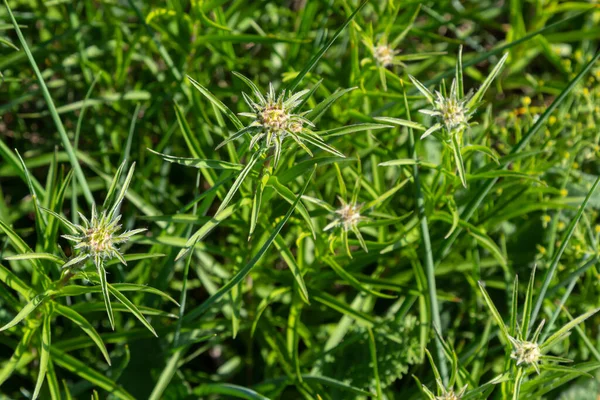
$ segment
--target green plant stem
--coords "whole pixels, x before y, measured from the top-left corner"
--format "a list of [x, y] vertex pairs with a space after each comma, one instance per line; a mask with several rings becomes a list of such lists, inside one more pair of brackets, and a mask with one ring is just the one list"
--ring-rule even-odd
[[[413, 166], [413, 174], [415, 189], [416, 204], [424, 250], [424, 259], [428, 290], [433, 324], [440, 334], [442, 334], [442, 329], [437, 296], [434, 267], [435, 268], [427, 218], [425, 210], [425, 202], [421, 188], [415, 138], [412, 128], [408, 128], [409, 134], [409, 145], [411, 157], [416, 161]], [[440, 373], [445, 384], [448, 382], [448, 371], [443, 346], [437, 334], [435, 337], [438, 362]], [[408, 119], [410, 120], [410, 112], [405, 92], [404, 99]]]

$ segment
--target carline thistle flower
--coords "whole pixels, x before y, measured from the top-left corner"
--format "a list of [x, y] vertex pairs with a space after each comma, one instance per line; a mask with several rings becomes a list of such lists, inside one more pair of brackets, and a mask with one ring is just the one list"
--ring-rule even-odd
[[467, 385], [466, 385], [456, 392], [453, 389], [447, 390], [442, 386], [442, 391], [441, 395], [435, 397], [436, 400], [461, 400], [464, 395], [466, 391], [467, 387]]
[[334, 220], [325, 227], [323, 231], [327, 231], [335, 227], [342, 227], [346, 231], [352, 230], [356, 229], [358, 223], [366, 219], [366, 217], [360, 215], [360, 211], [363, 205], [355, 202], [346, 202], [342, 199], [339, 199], [341, 203], [341, 207], [333, 212], [336, 214]]
[[513, 347], [511, 354], [511, 358], [515, 360], [517, 366], [524, 364], [528, 366], [533, 366], [537, 373], [541, 373], [538, 365], [542, 357], [542, 353], [539, 345], [534, 341], [529, 341], [521, 340], [508, 336], [508, 338]]
[[390, 45], [383, 43], [378, 44], [380, 45], [372, 46], [372, 50], [373, 56], [377, 62], [379, 64], [385, 68], [387, 68], [395, 64], [395, 57], [400, 51], [396, 50]]
[[89, 220], [80, 213], [78, 213], [84, 225], [74, 225], [77, 231], [70, 234], [61, 235], [66, 239], [76, 243], [73, 249], [79, 251], [78, 256], [71, 260], [62, 267], [64, 268], [78, 264], [83, 264], [88, 258], [93, 260], [97, 268], [103, 261], [117, 258], [122, 264], [127, 265], [123, 255], [117, 246], [126, 242], [133, 236], [147, 230], [144, 228], [136, 229], [119, 233], [121, 229], [120, 220], [122, 215], [116, 215], [105, 210], [99, 213], [94, 203], [92, 207], [91, 217]]
[[283, 89], [278, 96], [271, 82], [269, 85], [269, 89], [265, 97], [252, 81], [240, 74], [233, 73], [239, 78], [245, 82], [252, 90], [255, 100], [242, 91], [242, 96], [252, 111], [237, 114], [252, 119], [251, 123], [217, 146], [217, 149], [229, 142], [247, 133], [253, 135], [249, 145], [250, 149], [257, 145], [261, 149], [274, 149], [274, 166], [278, 165], [281, 155], [284, 139], [290, 138], [312, 157], [313, 154], [306, 144], [310, 144], [339, 157], [344, 157], [344, 155], [324, 142], [322, 138], [311, 129], [316, 127], [306, 116], [311, 110], [300, 112], [296, 111], [304, 101], [304, 97], [311, 91], [305, 90], [293, 94]]
[[477, 109], [477, 105], [471, 107], [469, 104], [474, 95], [472, 91], [463, 97], [459, 97], [457, 86], [457, 79], [453, 80], [451, 85], [450, 94], [446, 96], [439, 91], [435, 91], [435, 96], [425, 88], [413, 77], [409, 76], [413, 83], [428, 99], [433, 106], [433, 109], [421, 109], [419, 112], [435, 118], [436, 122], [422, 134], [421, 139], [423, 139], [435, 132], [444, 128], [449, 135], [454, 135], [469, 127], [469, 121]]
[[65, 270], [65, 276], [70, 277], [75, 269], [83, 269], [87, 260], [91, 259], [96, 267], [97, 277], [101, 286], [103, 298], [111, 326], [114, 330], [115, 324], [109, 292], [106, 270], [104, 264], [105, 260], [116, 258], [126, 266], [126, 261], [118, 246], [126, 242], [133, 236], [146, 230], [145, 228], [131, 230], [120, 233], [121, 229], [119, 209], [132, 179], [136, 163], [133, 163], [118, 193], [117, 187], [126, 164], [125, 160], [118, 169], [112, 181], [104, 203], [102, 212], [98, 212], [95, 203], [92, 204], [91, 217], [88, 219], [79, 213], [83, 225], [73, 223], [54, 211], [44, 209], [62, 222], [64, 226], [70, 230], [70, 234], [62, 235], [66, 239], [75, 243], [74, 248], [76, 255], [64, 264], [61, 269]]

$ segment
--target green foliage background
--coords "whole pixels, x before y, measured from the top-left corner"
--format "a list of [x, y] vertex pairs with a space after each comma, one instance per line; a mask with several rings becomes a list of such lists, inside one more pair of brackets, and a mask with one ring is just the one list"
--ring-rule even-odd
[[[454, 370], [437, 345], [432, 323], [439, 319], [439, 334], [456, 352], [461, 369], [457, 380], [473, 389], [505, 372], [512, 378], [496, 386], [489, 398], [510, 398], [514, 370], [477, 284], [482, 281], [508, 324], [514, 278], [521, 276], [521, 299], [534, 263], [539, 271], [532, 290], [541, 306], [538, 319], [556, 317], [548, 332], [599, 306], [598, 272], [600, 192], [592, 192], [579, 222], [570, 225], [600, 173], [600, 64], [595, 63], [600, 32], [600, 9], [595, 1], [521, 0], [499, 1], [369, 1], [361, 10], [355, 0], [223, 1], [8, 1], [44, 80], [73, 150], [66, 148], [48, 102], [4, 6], [0, 12], [0, 222], [0, 260], [4, 273], [0, 287], [0, 324], [5, 325], [25, 306], [26, 295], [15, 287], [15, 276], [36, 290], [39, 280], [30, 260], [6, 260], [22, 252], [10, 230], [34, 251], [69, 257], [74, 253], [55, 220], [43, 233], [35, 229], [40, 217], [17, 152], [22, 156], [41, 204], [72, 219], [91, 210], [84, 185], [100, 205], [121, 162], [137, 164], [121, 213], [124, 229], [149, 228], [122, 247], [127, 253], [141, 256], [125, 265], [107, 264], [108, 282], [146, 285], [173, 296], [184, 308], [146, 289], [123, 292], [156, 330], [158, 339], [122, 306], [115, 309], [116, 329], [111, 330], [99, 289], [79, 296], [56, 297], [11, 329], [0, 333], [0, 393], [8, 398], [31, 397], [37, 380], [43, 328], [34, 330], [27, 346], [18, 347], [24, 336], [51, 314], [51, 359], [40, 398], [87, 398], [96, 390], [100, 398], [309, 398], [336, 399], [365, 398], [411, 399], [423, 396], [412, 375], [434, 391], [434, 373], [424, 353], [428, 348], [440, 369]], [[174, 156], [247, 164], [248, 139], [239, 139], [216, 151], [216, 146], [237, 131], [226, 114], [190, 83], [189, 75], [235, 113], [249, 111], [240, 94], [250, 89], [231, 72], [240, 72], [266, 91], [270, 82], [280, 91], [307, 68], [296, 90], [316, 88], [302, 110], [314, 109], [337, 91], [353, 87], [314, 120], [317, 132], [363, 123], [364, 129], [324, 137], [325, 141], [347, 157], [343, 160], [312, 146], [314, 157], [287, 141], [280, 164], [262, 181], [264, 169], [254, 168], [233, 199], [226, 219], [212, 219], [235, 178], [235, 170], [193, 168], [167, 162], [147, 149]], [[467, 187], [460, 183], [450, 149], [434, 136], [419, 141], [420, 130], [378, 122], [375, 117], [411, 119], [428, 128], [432, 120], [417, 112], [427, 104], [408, 78], [409, 73], [432, 89], [452, 79], [460, 44], [463, 48], [465, 90], [478, 88], [506, 51], [510, 57], [488, 90], [462, 143]], [[597, 379], [558, 369], [529, 375], [521, 387], [521, 398], [597, 399]], [[594, 374], [600, 363], [598, 316], [593, 316], [553, 349], [553, 354], [575, 360], [578, 370]], [[368, 219], [360, 228], [368, 253], [351, 231], [348, 238], [349, 258], [338, 230], [323, 232], [333, 215], [319, 201], [337, 209], [355, 190]], [[382, 68], [364, 39], [378, 41], [386, 31], [390, 38], [407, 33], [396, 49], [406, 64]], [[112, 359], [110, 367], [96, 344], [71, 321], [51, 308], [54, 303], [76, 310], [97, 330]], [[256, 256], [261, 256], [248, 274], [221, 298], [211, 297]], [[175, 260], [191, 234], [201, 228], [208, 230], [188, 257]], [[38, 261], [51, 281], [60, 280], [60, 265], [46, 259]], [[82, 168], [85, 186], [75, 170], [73, 182], [64, 184], [74, 162]], [[256, 217], [252, 211], [254, 195], [263, 185], [262, 204]], [[354, 17], [330, 46], [326, 45], [350, 17]], [[422, 220], [428, 228], [431, 248], [425, 246]], [[306, 284], [309, 305], [298, 286], [301, 279]], [[279, 222], [285, 223], [279, 235], [269, 238]], [[415, 163], [409, 141], [416, 134]], [[410, 54], [434, 53], [412, 60]], [[571, 233], [563, 254], [558, 250]]]

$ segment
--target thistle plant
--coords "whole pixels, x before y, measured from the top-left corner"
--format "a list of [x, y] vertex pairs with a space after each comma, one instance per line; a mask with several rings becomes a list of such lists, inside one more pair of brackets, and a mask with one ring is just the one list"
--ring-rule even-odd
[[552, 350], [553, 346], [569, 336], [572, 329], [599, 311], [599, 308], [591, 310], [572, 320], [544, 340], [539, 339], [545, 324], [543, 319], [532, 334], [530, 329], [534, 323], [531, 319], [532, 315], [533, 297], [535, 278], [535, 266], [531, 274], [525, 297], [521, 323], [517, 323], [518, 282], [519, 278], [515, 277], [512, 295], [512, 311], [509, 327], [505, 323], [486, 290], [483, 282], [479, 282], [480, 289], [486, 304], [495, 321], [500, 329], [500, 335], [503, 339], [507, 348], [508, 358], [514, 362], [514, 367], [510, 368], [513, 372], [513, 387], [512, 391], [514, 400], [518, 399], [521, 386], [531, 369], [539, 375], [542, 370], [559, 371], [565, 374], [580, 373], [576, 368], [560, 367], [555, 363], [572, 362], [566, 358], [546, 354]]
[[413, 76], [408, 75], [414, 85], [432, 107], [431, 109], [421, 109], [420, 112], [433, 118], [433, 124], [422, 134], [421, 140], [434, 133], [441, 132], [441, 138], [444, 145], [452, 150], [459, 177], [464, 187], [467, 187], [466, 171], [463, 160], [462, 149], [464, 145], [464, 133], [469, 131], [474, 124], [471, 119], [481, 104], [485, 93], [500, 71], [508, 56], [507, 52], [495, 66], [479, 88], [475, 91], [471, 91], [465, 94], [463, 81], [462, 45], [459, 49], [455, 70], [455, 75], [448, 94], [443, 81], [440, 90], [433, 93]]
[[[30, 189], [33, 206], [36, 212], [36, 230], [44, 233], [46, 239], [56, 238], [59, 226], [57, 219], [70, 233], [62, 236], [73, 243], [74, 256], [68, 261], [62, 251], [53, 240], [44, 240], [36, 246], [43, 251], [33, 252], [10, 226], [0, 220], [0, 230], [8, 235], [17, 254], [2, 257], [9, 262], [27, 262], [32, 266], [32, 285], [26, 284], [12, 271], [0, 265], [0, 280], [20, 295], [26, 302], [9, 322], [0, 327], [0, 332], [15, 328], [23, 321], [23, 339], [8, 363], [0, 371], [0, 384], [13, 374], [24, 351], [35, 343], [40, 358], [38, 375], [32, 398], [36, 399], [41, 394], [43, 382], [47, 381], [51, 393], [56, 392], [54, 386], [56, 379], [53, 362], [70, 369], [88, 367], [74, 358], [66, 359], [64, 353], [51, 350], [52, 322], [59, 315], [71, 321], [84, 332], [99, 349], [107, 363], [111, 365], [111, 358], [100, 336], [92, 324], [80, 312], [87, 310], [76, 305], [94, 306], [92, 302], [63, 304], [62, 298], [101, 292], [112, 329], [116, 327], [109, 293], [155, 335], [157, 334], [137, 306], [124, 296], [121, 291], [153, 292], [178, 304], [169, 296], [156, 289], [136, 284], [108, 284], [106, 276], [106, 263], [114, 258], [126, 265], [126, 259], [119, 246], [146, 229], [137, 229], [121, 233], [119, 209], [132, 178], [135, 164], [131, 168], [119, 191], [120, 179], [125, 166], [125, 162], [119, 167], [109, 188], [102, 212], [98, 212], [92, 202], [92, 214], [89, 219], [78, 213], [84, 224], [73, 223], [57, 212], [40, 206], [33, 180], [22, 158], [17, 154]], [[63, 203], [65, 190], [69, 186], [72, 174], [68, 174], [64, 179], [56, 181], [49, 179], [51, 192], [47, 194], [54, 200], [46, 204], [57, 211]], [[51, 272], [55, 269], [45, 266], [42, 260], [47, 260], [60, 267], [60, 278], [53, 280]], [[71, 284], [74, 279], [99, 284], [101, 290], [96, 290], [97, 286]], [[85, 266], [90, 259], [95, 266], [95, 271], [86, 271]], [[153, 255], [134, 255], [134, 259], [161, 256]], [[58, 257], [49, 251], [60, 253]]]
[[[445, 54], [445, 52], [413, 52], [401, 54], [400, 46], [412, 28], [420, 10], [421, 5], [418, 5], [412, 14], [403, 30], [393, 38], [389, 38], [401, 8], [399, 4], [395, 4], [391, 1], [386, 5], [390, 8], [389, 12], [389, 18], [382, 32], [374, 32], [372, 25], [369, 25], [367, 30], [362, 35], [362, 42], [370, 53], [372, 57], [363, 59], [361, 63], [364, 66], [373, 64], [377, 70], [383, 90], [387, 92], [387, 79], [386, 77], [389, 73], [388, 69], [398, 66], [403, 68], [407, 68], [406, 61], [414, 61], [425, 60], [431, 57]], [[394, 75], [390, 75], [392, 78], [397, 79]]]
[[126, 243], [134, 235], [144, 232], [145, 228], [136, 229], [119, 233], [121, 230], [119, 209], [132, 179], [135, 168], [135, 163], [133, 163], [118, 194], [117, 189], [126, 162], [123, 162], [116, 172], [105, 199], [102, 212], [98, 212], [95, 203], [92, 204], [91, 218], [87, 218], [79, 212], [83, 225], [72, 223], [57, 213], [50, 210], [44, 210], [60, 220], [71, 233], [62, 235], [66, 239], [74, 243], [73, 249], [78, 253], [61, 267], [66, 272], [61, 284], [78, 270], [84, 268], [87, 260], [92, 260], [95, 266], [111, 327], [114, 329], [114, 319], [107, 282], [107, 275], [105, 267], [105, 262], [114, 258], [118, 259], [123, 265], [127, 264], [123, 254], [119, 249], [119, 245]]
[[287, 138], [291, 138], [296, 144], [312, 157], [313, 153], [305, 144], [310, 144], [338, 157], [344, 157], [344, 155], [324, 142], [322, 138], [312, 130], [316, 125], [306, 117], [312, 110], [301, 112], [297, 111], [305, 102], [305, 97], [311, 90], [305, 90], [295, 93], [288, 92], [284, 88], [278, 96], [271, 82], [268, 91], [265, 96], [252, 81], [239, 73], [233, 73], [249, 86], [255, 98], [253, 99], [243, 91], [242, 95], [245, 101], [252, 111], [239, 113], [240, 116], [251, 118], [252, 122], [217, 146], [217, 149], [245, 134], [250, 134], [252, 137], [249, 144], [250, 151], [258, 145], [259, 151], [273, 149], [274, 157], [274, 167], [277, 168], [280, 160], [284, 142]]
[[455, 400], [478, 399], [486, 399], [493, 390], [496, 385], [507, 380], [506, 374], [498, 375], [489, 381], [469, 390], [469, 383], [465, 384], [465, 381], [475, 382], [475, 378], [469, 374], [465, 368], [459, 364], [459, 360], [455, 350], [449, 343], [444, 340], [436, 329], [435, 332], [443, 346], [444, 356], [451, 364], [451, 375], [446, 385], [428, 349], [425, 350], [435, 380], [436, 390], [432, 391], [415, 376], [413, 376], [424, 396], [431, 400]]

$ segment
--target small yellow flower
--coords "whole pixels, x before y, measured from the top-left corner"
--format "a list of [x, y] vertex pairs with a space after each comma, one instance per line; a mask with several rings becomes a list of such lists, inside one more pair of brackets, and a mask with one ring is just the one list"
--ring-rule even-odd
[[547, 251], [545, 247], [538, 244], [536, 244], [536, 249], [537, 247], [538, 251], [541, 255], [545, 255], [547, 252]]
[[563, 188], [564, 189], [559, 190], [561, 191], [559, 192], [562, 197], [564, 197], [568, 196], [568, 190]]
[[522, 98], [522, 103], [524, 106], [528, 106], [530, 105], [532, 101], [530, 97], [526, 96]]
[[555, 116], [550, 116], [548, 120], [549, 125], [552, 125], [556, 123], [557, 119]]

